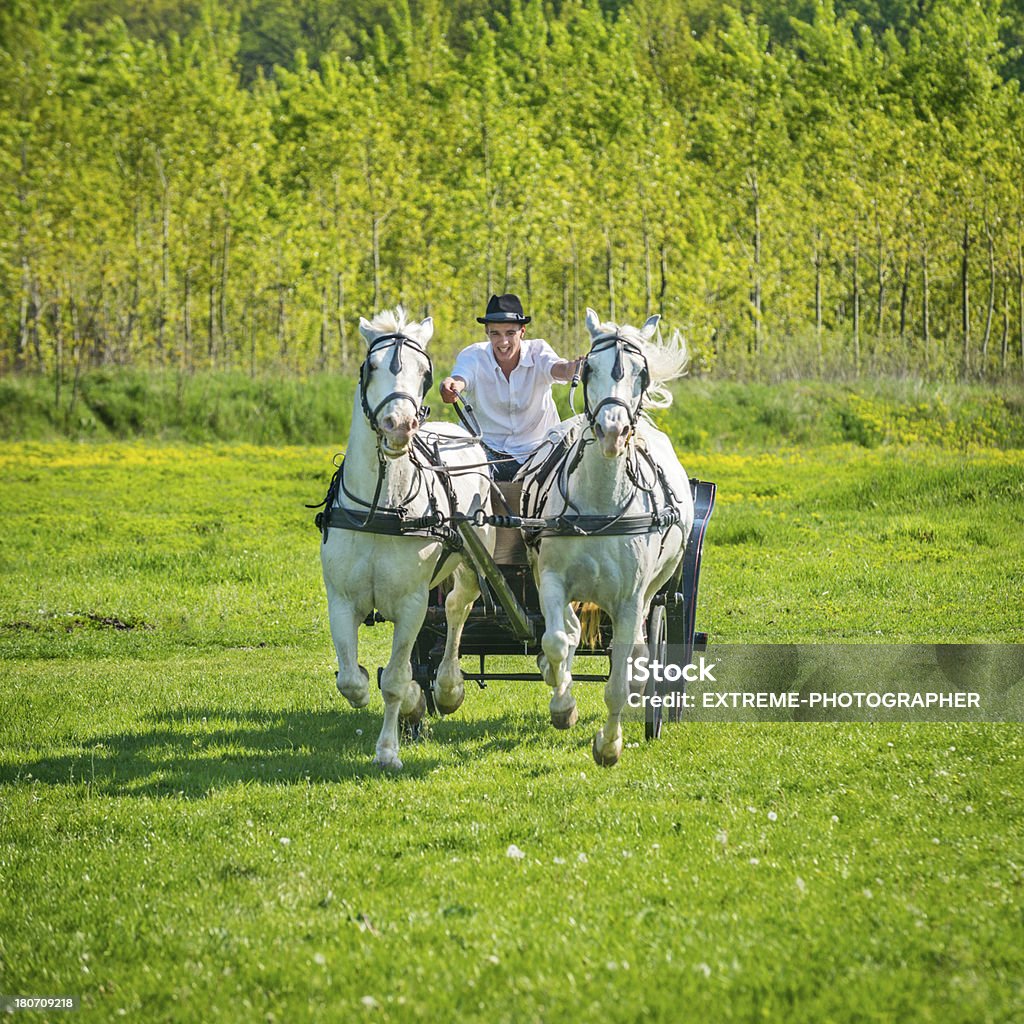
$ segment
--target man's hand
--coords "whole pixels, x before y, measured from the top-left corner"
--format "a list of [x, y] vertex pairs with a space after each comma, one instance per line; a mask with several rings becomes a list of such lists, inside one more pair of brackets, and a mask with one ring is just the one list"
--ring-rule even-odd
[[442, 401], [448, 404], [454, 403], [457, 397], [465, 387], [465, 383], [461, 378], [447, 377], [441, 382], [439, 390]]

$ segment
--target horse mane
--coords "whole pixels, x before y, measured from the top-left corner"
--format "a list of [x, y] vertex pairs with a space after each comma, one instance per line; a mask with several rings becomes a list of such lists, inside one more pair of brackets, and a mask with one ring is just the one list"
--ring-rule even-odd
[[685, 338], [677, 328], [667, 340], [662, 338], [659, 329], [652, 338], [645, 340], [637, 327], [608, 322], [600, 324], [601, 334], [616, 334], [643, 350], [651, 377], [645, 404], [648, 408], [667, 408], [673, 401], [672, 394], [664, 384], [685, 375], [689, 359], [688, 348]]
[[399, 333], [415, 321], [410, 321], [403, 306], [399, 304], [392, 310], [384, 310], [378, 313], [369, 321], [371, 329], [387, 333]]

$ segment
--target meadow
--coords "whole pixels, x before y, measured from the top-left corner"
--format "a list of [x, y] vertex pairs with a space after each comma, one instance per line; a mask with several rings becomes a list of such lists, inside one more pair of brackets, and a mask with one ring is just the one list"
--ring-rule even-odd
[[[550, 729], [542, 684], [492, 684], [404, 751], [405, 773], [390, 778], [370, 766], [382, 701], [355, 712], [338, 697], [311, 512], [302, 505], [321, 499], [346, 417], [326, 403], [334, 444], [266, 445], [173, 436], [68, 440], [66, 433], [6, 443], [0, 456], [5, 544], [0, 552], [0, 994], [78, 995], [84, 1020], [209, 1021], [213, 1020], [762, 1021], [1010, 1022], [1024, 1016], [1023, 728], [1019, 725], [674, 724], [652, 745], [634, 721], [620, 766], [597, 769], [588, 750], [603, 707], [598, 686], [580, 685], [580, 724], [569, 734]], [[823, 402], [738, 387], [718, 389], [720, 415], [709, 435], [669, 419], [685, 468], [720, 485], [705, 552], [698, 625], [718, 640], [1020, 642], [1024, 578], [1024, 458], [1013, 398], [841, 392], [835, 406], [860, 410], [846, 419]], [[381, 665], [390, 634], [383, 625], [363, 630], [365, 664]]]

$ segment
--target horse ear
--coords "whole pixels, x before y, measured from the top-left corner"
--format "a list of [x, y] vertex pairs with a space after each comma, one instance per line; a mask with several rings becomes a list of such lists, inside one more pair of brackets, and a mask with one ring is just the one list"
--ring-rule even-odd
[[660, 314], [654, 314], [647, 319], [640, 332], [643, 339], [648, 340], [653, 336], [661, 319]]
[[366, 343], [368, 344], [372, 343], [373, 337], [377, 333], [372, 327], [370, 322], [364, 318], [360, 316], [359, 327], [360, 333]]
[[586, 319], [585, 321], [586, 327], [592, 338], [597, 336], [600, 332], [600, 321], [597, 313], [592, 308], [588, 307], [586, 311]]
[[432, 317], [427, 317], [421, 322], [417, 331], [417, 339], [421, 347], [425, 348], [433, 336], [434, 328], [434, 323]]

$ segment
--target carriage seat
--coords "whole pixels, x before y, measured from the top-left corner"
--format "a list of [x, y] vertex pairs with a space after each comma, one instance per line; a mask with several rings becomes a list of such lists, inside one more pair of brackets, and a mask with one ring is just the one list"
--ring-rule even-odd
[[[497, 528], [494, 555], [494, 561], [499, 565], [528, 565], [526, 549], [520, 529]], [[494, 486], [498, 488], [508, 506], [508, 511], [515, 515], [520, 514], [520, 506], [522, 487], [522, 481], [495, 482]], [[499, 501], [495, 501], [495, 511], [500, 514], [504, 514], [505, 510]]]

